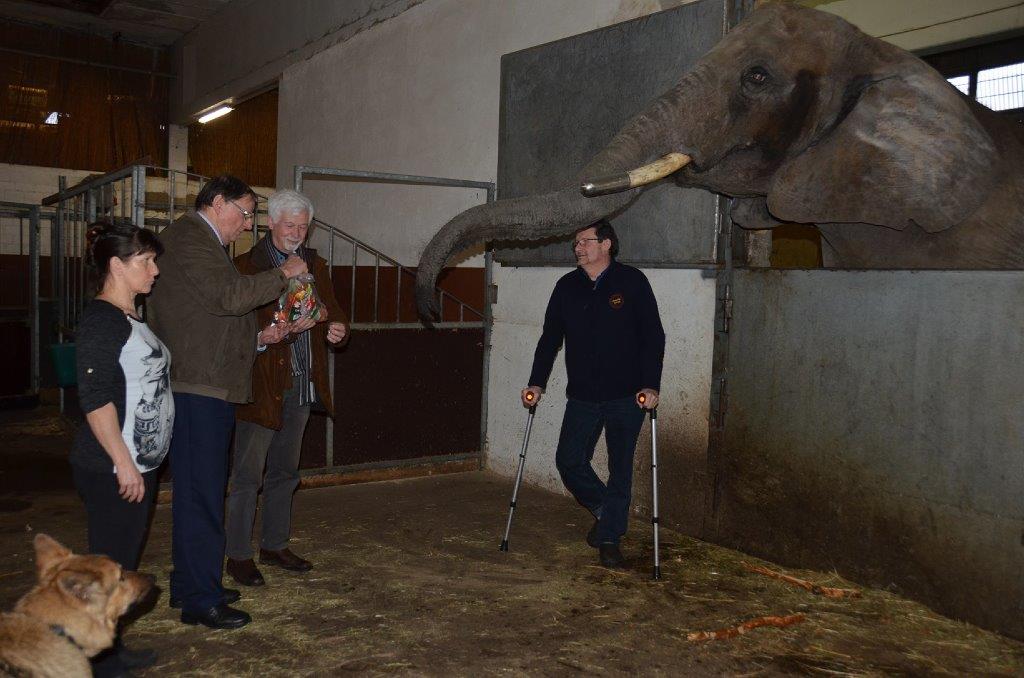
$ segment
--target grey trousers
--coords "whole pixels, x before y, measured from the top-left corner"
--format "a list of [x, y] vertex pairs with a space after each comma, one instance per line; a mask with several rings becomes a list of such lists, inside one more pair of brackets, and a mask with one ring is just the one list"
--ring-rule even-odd
[[292, 496], [299, 483], [298, 467], [302, 440], [309, 414], [309, 406], [298, 406], [298, 392], [294, 389], [283, 393], [282, 429], [277, 431], [241, 419], [236, 424], [234, 453], [226, 510], [226, 556], [241, 561], [253, 557], [252, 535], [257, 505], [257, 495], [262, 484], [263, 500], [260, 535], [260, 547], [269, 550], [280, 550], [287, 547], [290, 535]]

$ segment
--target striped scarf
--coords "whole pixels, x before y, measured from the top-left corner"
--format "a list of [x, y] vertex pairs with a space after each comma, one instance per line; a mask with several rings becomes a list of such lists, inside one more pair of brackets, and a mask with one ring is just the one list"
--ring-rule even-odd
[[[291, 364], [293, 387], [299, 392], [299, 406], [310, 405], [315, 399], [315, 388], [311, 380], [312, 366], [312, 359], [310, 331], [306, 330], [299, 335], [291, 345]], [[274, 266], [281, 266], [287, 258], [287, 254], [281, 252], [273, 244], [271, 239], [268, 235], [264, 240], [270, 259]], [[304, 248], [301, 244], [296, 254], [305, 260]], [[299, 388], [300, 384], [305, 387]]]

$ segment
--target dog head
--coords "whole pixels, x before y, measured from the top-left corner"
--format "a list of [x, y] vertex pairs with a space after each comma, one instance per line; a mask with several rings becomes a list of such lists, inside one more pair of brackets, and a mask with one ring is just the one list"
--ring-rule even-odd
[[90, 656], [110, 645], [114, 637], [117, 621], [131, 605], [146, 596], [155, 582], [152, 576], [124, 570], [109, 557], [94, 555], [77, 555], [47, 535], [40, 533], [34, 539], [38, 585], [18, 602], [17, 609], [64, 628]]

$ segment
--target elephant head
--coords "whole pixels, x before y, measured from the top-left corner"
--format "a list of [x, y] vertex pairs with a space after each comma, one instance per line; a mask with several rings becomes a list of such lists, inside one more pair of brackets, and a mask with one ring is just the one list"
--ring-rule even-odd
[[[647, 182], [669, 174], [680, 185], [700, 187], [736, 198], [733, 219], [745, 228], [769, 228], [782, 221], [832, 225], [824, 234], [846, 265], [908, 267], [955, 267], [964, 261], [990, 268], [1024, 263], [1021, 239], [990, 237], [982, 243], [964, 225], [971, 221], [1014, 223], [1022, 230], [1024, 133], [962, 95], [926, 63], [899, 48], [869, 36], [837, 16], [778, 1], [757, 7], [670, 89], [629, 122], [579, 174], [580, 182], [545, 194], [500, 201], [472, 208], [450, 220], [432, 239], [422, 257], [417, 280], [418, 304], [425, 318], [437, 311], [432, 288], [439, 270], [452, 253], [479, 241], [540, 239], [568, 233], [628, 207]], [[997, 213], [991, 201], [995, 194], [1017, 196], [1016, 218]]]

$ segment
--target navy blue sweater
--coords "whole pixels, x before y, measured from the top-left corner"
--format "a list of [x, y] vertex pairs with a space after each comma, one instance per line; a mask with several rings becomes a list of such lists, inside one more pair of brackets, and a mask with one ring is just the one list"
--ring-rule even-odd
[[639, 269], [613, 261], [595, 284], [581, 267], [563, 276], [556, 284], [546, 311], [542, 335], [537, 345], [529, 384], [545, 388], [557, 353], [564, 340], [568, 379], [567, 394], [569, 398], [591, 402], [599, 402], [632, 396], [645, 387], [659, 391], [665, 343], [665, 337], [653, 292], [645, 275]]

